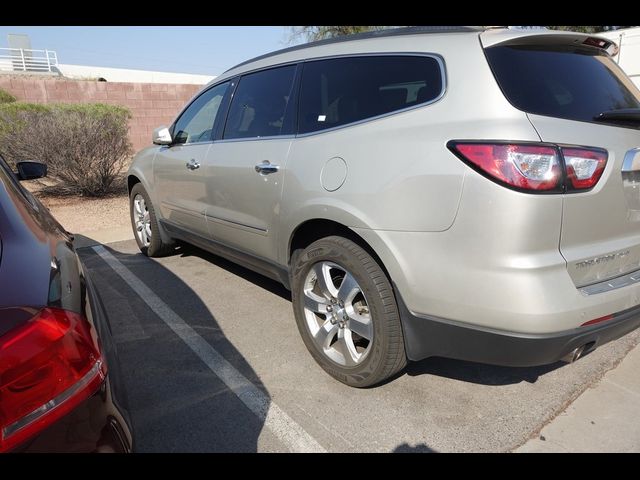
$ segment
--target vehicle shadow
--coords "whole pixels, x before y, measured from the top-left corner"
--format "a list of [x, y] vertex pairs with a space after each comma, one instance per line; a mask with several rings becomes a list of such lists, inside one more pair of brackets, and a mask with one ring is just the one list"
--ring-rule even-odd
[[522, 383], [520, 382], [534, 383], [542, 376], [567, 364], [560, 362], [547, 365], [532, 367], [505, 367], [437, 357], [432, 357], [416, 362], [410, 362], [405, 371], [408, 376], [435, 375], [465, 382], [489, 386], [501, 386]]
[[[257, 452], [259, 439], [263, 426], [263, 419], [254, 414], [240, 399], [163, 320], [139, 294], [100, 257], [91, 246], [77, 249], [86, 269], [91, 276], [104, 303], [117, 349], [123, 383], [127, 392], [129, 411], [133, 426], [135, 448], [137, 452]], [[238, 372], [256, 387], [267, 408], [270, 403], [270, 395], [258, 376], [243, 356], [226, 337], [212, 314], [196, 293], [179, 278], [159, 263], [140, 254], [126, 254], [105, 245], [101, 246], [156, 296], [149, 303], [157, 305], [159, 300], [185, 322]]]
[[[523, 382], [535, 383], [539, 377], [565, 365], [561, 362], [537, 367], [504, 367], [438, 357], [434, 357], [416, 362], [410, 362], [406, 369], [384, 383], [394, 380], [406, 374], [410, 376], [429, 375], [434, 375], [471, 383], [492, 386], [515, 384]], [[212, 254], [193, 246], [186, 244], [180, 247], [179, 252], [183, 257], [193, 256], [203, 259], [219, 267], [287, 300], [291, 301], [291, 293], [278, 282], [261, 275], [216, 255]]]
[[200, 258], [215, 265], [256, 285], [286, 300], [291, 301], [291, 292], [286, 289], [281, 283], [259, 274], [219, 256], [212, 254], [192, 245], [182, 244], [176, 251], [183, 257], [188, 257], [192, 256]]

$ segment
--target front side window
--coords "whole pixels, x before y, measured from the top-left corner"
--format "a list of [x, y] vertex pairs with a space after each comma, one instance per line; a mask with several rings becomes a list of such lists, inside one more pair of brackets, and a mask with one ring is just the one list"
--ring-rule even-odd
[[201, 95], [186, 109], [178, 120], [175, 125], [173, 134], [174, 144], [186, 144], [211, 141], [212, 137], [213, 128], [220, 111], [220, 105], [229, 86], [229, 82], [211, 88]]
[[299, 109], [299, 133], [307, 133], [332, 128], [410, 107], [430, 102], [439, 97], [444, 89], [440, 64], [435, 58], [426, 56], [393, 56], [374, 56], [350, 57], [306, 62], [303, 70]]
[[286, 108], [290, 98], [296, 66], [290, 65], [249, 74], [242, 77], [233, 96], [225, 128], [223, 139], [263, 137], [268, 137], [291, 133], [283, 129]]

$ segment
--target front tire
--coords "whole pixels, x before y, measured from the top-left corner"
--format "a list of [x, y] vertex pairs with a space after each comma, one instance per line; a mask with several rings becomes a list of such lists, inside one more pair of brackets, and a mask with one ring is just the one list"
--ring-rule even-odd
[[131, 222], [135, 239], [141, 252], [150, 257], [157, 257], [169, 255], [175, 250], [175, 243], [172, 241], [168, 243], [162, 241], [162, 237], [160, 233], [160, 226], [157, 221], [154, 209], [147, 192], [141, 184], [137, 183], [132, 189], [130, 193], [130, 212]]
[[292, 292], [294, 312], [298, 328], [306, 347], [319, 365], [330, 375], [341, 382], [354, 387], [367, 387], [380, 383], [403, 369], [407, 362], [401, 325], [397, 306], [390, 282], [374, 258], [354, 242], [343, 237], [331, 236], [314, 242], [293, 258], [292, 273]]

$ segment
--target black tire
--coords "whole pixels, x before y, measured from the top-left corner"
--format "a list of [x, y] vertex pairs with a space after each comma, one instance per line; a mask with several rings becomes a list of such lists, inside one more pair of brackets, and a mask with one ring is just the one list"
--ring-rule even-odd
[[[162, 241], [162, 237], [160, 233], [160, 227], [157, 221], [154, 209], [148, 194], [141, 183], [136, 183], [132, 189], [129, 196], [130, 202], [130, 218], [135, 240], [141, 252], [150, 257], [159, 257], [169, 255], [173, 253], [176, 247], [174, 240], [167, 243]], [[151, 231], [151, 239], [149, 245], [144, 245], [138, 235], [134, 219], [134, 199], [138, 194], [143, 197], [149, 214]]]
[[[319, 365], [330, 375], [341, 382], [354, 387], [369, 387], [382, 382], [402, 370], [407, 364], [402, 331], [398, 309], [392, 287], [384, 272], [372, 256], [351, 240], [336, 235], [317, 240], [302, 251], [298, 251], [292, 258], [292, 268], [291, 281], [294, 313], [299, 330], [306, 347]], [[352, 366], [342, 365], [332, 360], [315, 342], [307, 324], [304, 307], [304, 289], [307, 276], [313, 266], [322, 261], [335, 263], [353, 276], [366, 300], [373, 329], [373, 337], [369, 351], [359, 364]], [[321, 323], [323, 317], [318, 317]]]

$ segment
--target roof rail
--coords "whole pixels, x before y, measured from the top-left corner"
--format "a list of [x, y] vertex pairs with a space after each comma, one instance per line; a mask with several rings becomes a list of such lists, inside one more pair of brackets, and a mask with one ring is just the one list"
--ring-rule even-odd
[[322, 45], [374, 38], [405, 35], [424, 34], [442, 33], [481, 32], [484, 28], [468, 26], [413, 26], [408, 27], [378, 30], [359, 33], [330, 38], [311, 42], [282, 49], [253, 58], [236, 65], [226, 70], [223, 74], [234, 69], [247, 64], [274, 56], [294, 51]]

